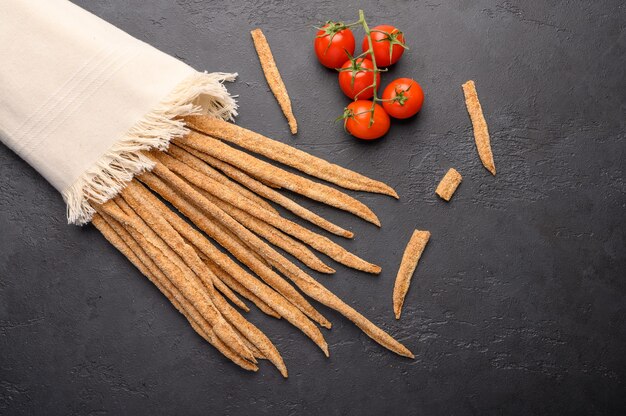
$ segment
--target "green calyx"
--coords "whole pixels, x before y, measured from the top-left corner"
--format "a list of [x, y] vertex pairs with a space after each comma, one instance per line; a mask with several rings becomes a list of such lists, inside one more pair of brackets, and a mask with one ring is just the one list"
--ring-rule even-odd
[[399, 38], [404, 35], [402, 32], [397, 30], [391, 33], [385, 31], [377, 30], [372, 30], [372, 32], [384, 33], [384, 38], [375, 40], [377, 42], [389, 42], [389, 59], [391, 62], [393, 49], [394, 45], [397, 45], [404, 49], [408, 50], [408, 48], [404, 42]]
[[338, 68], [337, 71], [340, 72], [346, 72], [351, 71], [351, 87], [354, 87], [354, 84], [357, 74], [362, 71], [365, 72], [375, 72], [373, 69], [365, 67], [363, 64], [365, 58], [358, 57], [356, 58], [351, 55], [346, 51], [346, 52], [351, 63], [349, 67], [343, 68]]
[[328, 36], [330, 36], [330, 40], [332, 41], [333, 37], [338, 33], [348, 28], [343, 22], [338, 22], [328, 21], [321, 27], [316, 28], [324, 32], [316, 37], [321, 38]]
[[343, 30], [348, 28], [343, 22], [339, 22], [327, 21], [324, 26], [316, 28], [324, 33], [316, 36], [316, 38], [323, 38], [329, 36], [329, 40], [327, 45], [324, 51], [324, 56], [332, 44], [332, 41], [335, 35]]
[[391, 101], [395, 103], [398, 103], [399, 105], [404, 106], [406, 102], [409, 98], [405, 93], [409, 91], [412, 85], [410, 87], [405, 90], [397, 90], [396, 88], [396, 94], [392, 100]]

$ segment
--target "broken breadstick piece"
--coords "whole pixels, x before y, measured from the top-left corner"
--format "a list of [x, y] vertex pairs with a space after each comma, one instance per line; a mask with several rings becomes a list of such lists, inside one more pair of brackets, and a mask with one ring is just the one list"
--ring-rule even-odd
[[420, 258], [430, 237], [430, 231], [424, 231], [414, 230], [413, 234], [404, 252], [395, 282], [393, 294], [393, 307], [396, 319], [400, 319], [401, 312], [405, 297], [408, 291], [410, 285], [411, 279]]
[[251, 32], [253, 40], [265, 77], [283, 112], [286, 117], [292, 134], [297, 134], [297, 123], [293, 113], [290, 99], [277, 67], [267, 40], [260, 29], [256, 29]]
[[437, 195], [446, 201], [450, 201], [451, 198], [462, 180], [460, 173], [453, 168], [450, 168], [440, 182], [435, 191]]
[[496, 170], [492, 152], [487, 124], [484, 117], [481, 105], [478, 99], [474, 81], [470, 80], [462, 85], [465, 97], [466, 106], [473, 126], [475, 141], [480, 158], [484, 166], [491, 174], [495, 176]]

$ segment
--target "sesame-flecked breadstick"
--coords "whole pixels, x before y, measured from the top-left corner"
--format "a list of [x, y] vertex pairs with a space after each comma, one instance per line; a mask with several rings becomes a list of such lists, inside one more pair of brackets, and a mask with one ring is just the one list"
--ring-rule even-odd
[[[212, 270], [215, 275], [233, 290], [256, 305], [261, 311], [268, 315], [277, 319], [281, 319], [281, 315], [255, 294], [236, 279], [222, 269], [212, 261], [206, 258], [204, 260], [208, 267]], [[265, 285], [263, 284], [265, 283], [259, 282], [257, 283]]]
[[[171, 203], [198, 226], [204, 232], [223, 246], [261, 277], [270, 286], [267, 286], [247, 273], [227, 256], [214, 247], [196, 231], [185, 222], [173, 213], [167, 214], [167, 218], [180, 233], [220, 267], [274, 309], [283, 317], [303, 332], [323, 350], [327, 348], [325, 340], [317, 327], [311, 323], [299, 309], [304, 309], [317, 321], [323, 326], [330, 327], [330, 323], [313, 308], [294, 288], [255, 257], [249, 254], [248, 249], [241, 246], [235, 241], [225, 236], [199, 211], [190, 203], [176, 193], [152, 173], [145, 173], [140, 177], [144, 183]], [[270, 288], [274, 288], [280, 295]]]
[[[187, 244], [176, 230], [162, 217], [163, 213], [158, 211], [158, 208], [145, 198], [143, 193], [136, 188], [143, 186], [135, 181], [130, 181], [120, 194], [124, 200], [155, 233], [160, 236], [165, 243], [175, 252], [190, 270], [190, 272], [196, 275], [206, 286], [210, 294], [213, 295], [214, 291], [213, 281], [216, 279], [212, 273], [201, 260], [191, 246]], [[173, 262], [179, 267], [183, 268], [177, 261]], [[173, 261], [178, 256], [169, 256]]]
[[235, 167], [213, 157], [189, 147], [179, 144], [187, 151], [208, 164], [219, 170], [232, 179], [238, 182], [257, 194], [283, 207], [298, 216], [316, 225], [325, 230], [337, 235], [348, 238], [353, 238], [353, 233], [334, 224], [304, 207], [258, 180], [249, 176]]
[[203, 196], [223, 210], [243, 225], [272, 244], [282, 249], [296, 258], [312, 269], [322, 273], [331, 274], [335, 272], [335, 270], [326, 265], [303, 244], [295, 240], [283, 232], [246, 212], [223, 201], [203, 190], [197, 189]]
[[258, 159], [242, 151], [233, 148], [217, 139], [192, 131], [183, 138], [178, 139], [178, 142], [205, 153], [225, 162], [235, 166], [257, 178], [275, 183], [288, 190], [308, 197], [312, 199], [343, 210], [350, 212], [359, 217], [380, 227], [380, 222], [374, 213], [364, 204], [342, 192], [330, 187], [293, 174], [264, 161]]
[[[263, 263], [266, 267], [271, 268], [272, 266], [262, 257], [254, 250], [254, 248], [249, 246], [230, 230], [219, 223], [215, 223], [216, 227], [220, 229], [220, 232], [226, 234], [224, 235], [237, 243], [237, 244], [241, 246], [249, 249], [249, 253], [256, 258], [259, 262]], [[189, 201], [193, 204], [194, 204], [194, 201]]]
[[[210, 237], [224, 247], [240, 261], [252, 270], [264, 281], [298, 309], [322, 326], [330, 328], [330, 323], [318, 312], [314, 309], [306, 299], [286, 281], [263, 262], [259, 261], [246, 244], [241, 244], [236, 240], [230, 238], [229, 234], [224, 233], [218, 222], [212, 220], [163, 181], [152, 173], [144, 173], [140, 177], [143, 182], [173, 205]], [[232, 277], [240, 278], [242, 274], [233, 272], [228, 269], [230, 265], [223, 263], [217, 263], [230, 273]], [[217, 214], [221, 217], [225, 217], [224, 221], [231, 221], [243, 229], [240, 224], [226, 214]], [[277, 309], [280, 314], [286, 318], [284, 310], [280, 310], [275, 302], [267, 302]], [[202, 199], [202, 195], [194, 195], [192, 199]], [[177, 176], [169, 178], [180, 180]], [[244, 280], [239, 280], [244, 284]], [[254, 290], [247, 285], [249, 289]], [[163, 174], [167, 172], [159, 172]], [[309, 334], [303, 329], [305, 333]]]
[[210, 226], [210, 221], [202, 214], [183, 204], [179, 197], [183, 194], [185, 199], [193, 201], [197, 207], [200, 202], [204, 211], [215, 221], [225, 226], [247, 244], [266, 244], [235, 220], [201, 195], [187, 183], [161, 164], [157, 163], [152, 171], [153, 174], [158, 176], [176, 190], [172, 195], [172, 188], [154, 187], [152, 183], [147, 184], [186, 215], [190, 220], [206, 233], [228, 249], [232, 254], [242, 261], [273, 288], [280, 293], [309, 317], [324, 327], [330, 327], [330, 322], [316, 310], [288, 283], [264, 264], [258, 261], [254, 256], [248, 255], [249, 251], [235, 245], [233, 250], [229, 249], [235, 241], [222, 238], [219, 231]]
[[[156, 231], [179, 256], [190, 270], [198, 276], [207, 284], [205, 279], [215, 276], [201, 260], [194, 249], [185, 242], [182, 237], [162, 215], [166, 215], [167, 209], [161, 209], [156, 205], [152, 204], [151, 199], [144, 198], [145, 193], [138, 189], [143, 186], [132, 180], [121, 192], [123, 198], [152, 229]], [[232, 325], [265, 355], [279, 370], [286, 377], [286, 369], [283, 361], [275, 347], [267, 337], [253, 325], [246, 320], [219, 295], [211, 285], [209, 292], [216, 307], [228, 322]], [[183, 269], [185, 265], [175, 264]], [[169, 260], [176, 256], [168, 256]], [[209, 279], [209, 284], [213, 282]]]
[[[214, 276], [209, 276], [212, 278], [212, 282], [219, 291], [238, 307], [247, 312], [249, 312], [249, 308], [245, 305], [225, 283], [218, 279]], [[138, 182], [133, 181], [134, 186], [135, 184], [140, 186]], [[124, 203], [122, 201], [122, 206]], [[131, 209], [130, 207], [127, 209]]]
[[[165, 155], [161, 155], [156, 158], [162, 162], [171, 170], [202, 190], [198, 190], [203, 196], [207, 197], [206, 192], [214, 197], [207, 198], [231, 216], [248, 228], [255, 227], [255, 233], [260, 228], [264, 238], [278, 246], [273, 240], [272, 235], [266, 237], [273, 227], [296, 238], [346, 266], [371, 273], [380, 273], [380, 267], [363, 260], [326, 237], [315, 233], [296, 223], [272, 213], [259, 208], [251, 208], [235, 193], [217, 183], [213, 183], [209, 180], [203, 180], [194, 174], [192, 170]], [[327, 266], [314, 256], [319, 265], [310, 265], [313, 269], [326, 273], [331, 273], [335, 271]], [[294, 254], [298, 258], [307, 264], [306, 259]], [[262, 222], [254, 223], [254, 217]], [[218, 198], [225, 202], [220, 204]], [[292, 244], [291, 249], [297, 250]], [[249, 221], [250, 216], [253, 220]]]
[[268, 210], [278, 214], [278, 211], [262, 198], [247, 188], [230, 179], [194, 155], [182, 148], [171, 144], [167, 152], [171, 156], [180, 161], [186, 164], [198, 172], [208, 177], [242, 195], [256, 205], [259, 205]]
[[400, 319], [403, 303], [409, 288], [412, 276], [417, 266], [419, 260], [429, 240], [431, 233], [427, 231], [414, 230], [411, 238], [404, 252], [395, 283], [393, 293], [393, 308], [396, 319]]
[[115, 200], [111, 200], [95, 207], [98, 212], [103, 212], [123, 224], [137, 242], [144, 238], [147, 243], [143, 248], [146, 252], [175, 286], [180, 290], [184, 297], [192, 303], [211, 326], [218, 337], [234, 351], [249, 361], [255, 362], [253, 355], [242, 343], [238, 335], [234, 333], [230, 325], [216, 308], [204, 286], [194, 276], [190, 276], [172, 263], [169, 259], [177, 256], [158, 235], [137, 216], [133, 217], [129, 216], [116, 204]]
[[446, 201], [450, 201], [454, 193], [462, 180], [460, 173], [453, 168], [450, 168], [444, 176], [437, 187], [435, 191], [437, 195]]
[[495, 176], [496, 170], [492, 150], [490, 144], [490, 138], [486, 121], [485, 120], [481, 105], [478, 98], [474, 80], [470, 80], [462, 85], [466, 105], [473, 127], [475, 140], [478, 152], [483, 165], [491, 174]]
[[331, 163], [288, 145], [269, 138], [231, 123], [216, 118], [205, 116], [189, 116], [184, 119], [189, 127], [209, 135], [235, 144], [241, 147], [292, 167], [310, 175], [335, 184], [347, 189], [383, 194], [398, 198], [397, 192], [384, 183]]
[[[290, 309], [295, 308], [289, 302], [263, 283], [249, 274], [226, 255], [217, 249], [200, 233], [171, 211], [155, 196], [143, 186], [139, 191], [156, 206], [163, 216], [185, 239], [188, 243], [194, 246], [201, 259], [218, 278], [246, 298], [252, 301], [264, 312], [280, 320], [281, 315], [266, 303], [280, 304], [277, 309], [290, 311], [289, 315], [294, 315]], [[146, 173], [143, 178], [151, 187], [154, 187], [167, 196], [165, 190], [166, 185], [154, 175]]]
[[246, 312], [250, 311], [249, 307], [233, 292], [231, 288], [218, 278], [213, 279], [213, 283], [216, 289], [236, 306], [242, 310]]
[[195, 331], [203, 338], [221, 352], [225, 356], [239, 366], [250, 371], [257, 371], [258, 367], [253, 363], [244, 359], [229, 348], [214, 334], [212, 329], [192, 305], [178, 291], [145, 253], [137, 243], [120, 224], [111, 218], [104, 218], [99, 213], [93, 216], [92, 222], [101, 232], [109, 242], [121, 252], [163, 293], [179, 312], [186, 317]]
[[[130, 206], [122, 197], [118, 196], [113, 201], [125, 214], [131, 217], [131, 221], [125, 224], [128, 231], [134, 239], [165, 274], [178, 277], [170, 280], [174, 286], [184, 291], [187, 284], [202, 295], [203, 303], [197, 304], [198, 299], [189, 299], [189, 302], [199, 310], [208, 305], [217, 312], [219, 328], [220, 331], [226, 331], [227, 335], [233, 337], [232, 344], [227, 345], [250, 362], [257, 363], [252, 353], [245, 345], [239, 335], [222, 314], [220, 310], [214, 302], [215, 289], [212, 284], [208, 285], [202, 282], [177, 254], [171, 249], [165, 241], [159, 237]], [[121, 222], [125, 220], [115, 217], [117, 213], [112, 211], [112, 217]], [[218, 333], [218, 328], [214, 327], [214, 332]]]
[[215, 304], [219, 307], [225, 317], [239, 333], [261, 352], [264, 357], [274, 364], [281, 374], [286, 378], [288, 376], [286, 367], [280, 354], [274, 345], [264, 333], [255, 326], [249, 322], [235, 309], [229, 304], [225, 300], [218, 292], [214, 297]]
[[291, 279], [301, 291], [310, 297], [342, 314], [356, 325], [368, 336], [381, 345], [399, 355], [410, 358], [414, 358], [413, 354], [407, 348], [384, 331], [378, 327], [315, 280], [296, 266], [289, 262], [284, 260], [280, 254], [268, 252], [267, 254], [270, 259], [270, 263], [274, 265], [279, 271]]
[[[167, 243], [176, 253], [169, 253], [165, 256], [165, 260], [170, 262], [188, 276], [201, 273], [205, 276], [213, 274], [206, 271], [206, 265], [199, 266], [200, 259], [196, 256], [190, 255], [190, 247], [186, 245], [182, 239], [155, 211], [155, 207], [151, 206], [149, 202], [141, 198], [141, 194], [136, 191], [136, 187], [142, 186], [134, 181], [126, 186], [122, 194], [124, 200], [130, 208], [136, 211], [140, 217], [162, 236]], [[222, 315], [232, 326], [233, 331], [238, 335], [242, 335], [263, 352], [285, 377], [286, 369], [281, 357], [269, 339], [256, 328], [250, 324], [215, 291], [212, 285], [213, 279], [208, 282], [202, 278], [206, 285], [210, 295], [216, 307]], [[240, 339], [243, 345], [247, 347], [245, 342]], [[254, 355], [250, 349], [250, 353], [254, 360]], [[189, 268], [194, 267], [197, 272]]]
[[239, 334], [242, 341], [246, 346], [252, 353], [256, 359], [267, 359], [267, 357], [242, 334], [236, 329], [238, 328], [233, 327], [234, 330]]
[[[229, 305], [224, 300], [218, 293], [213, 291], [212, 299], [215, 303], [220, 311], [224, 311], [223, 315], [232, 326], [232, 330], [239, 336], [241, 341], [247, 348], [248, 344], [243, 336], [248, 335], [248, 338], [255, 339], [260, 343], [267, 343], [270, 341], [263, 337], [258, 335], [258, 329], [247, 326], [245, 322], [242, 322], [243, 318]], [[175, 267], [178, 267], [180, 270], [189, 274], [191, 272], [182, 261], [176, 261], [176, 256], [168, 256], [163, 259], [169, 262]], [[286, 377], [286, 370], [281, 358], [276, 359], [275, 353], [271, 361], [275, 364], [281, 373]], [[158, 274], [159, 270], [155, 270], [155, 274]], [[201, 325], [200, 320], [196, 324]], [[123, 205], [119, 200], [118, 204]], [[175, 286], [172, 290], [176, 290]]]
[[[349, 258], [352, 255], [339, 246], [327, 239], [311, 232], [297, 224], [259, 208], [251, 209], [234, 193], [209, 179], [195, 176], [193, 171], [183, 164], [172, 159], [165, 155], [153, 155], [160, 161], [164, 162], [165, 166], [185, 179], [189, 179], [195, 184], [200, 185], [201, 188], [193, 185], [195, 190], [228, 214], [244, 225], [265, 238], [273, 244], [285, 250], [315, 270], [325, 273], [334, 273], [334, 270], [326, 265], [303, 245], [289, 237], [279, 230], [290, 229], [289, 233], [298, 237], [305, 236], [301, 239], [307, 241], [313, 239], [320, 242], [321, 252], [333, 254], [335, 250]], [[266, 218], [271, 224], [265, 223]], [[341, 258], [339, 254], [334, 257]], [[273, 227], [278, 225], [278, 229]]]
[[[352, 321], [370, 337], [381, 345], [400, 355], [413, 358], [413, 354], [404, 346], [348, 305], [264, 242], [258, 237], [222, 211], [196, 191], [189, 185], [161, 164], [157, 163], [153, 172], [165, 180], [173, 184], [184, 194], [195, 201], [201, 201], [202, 205], [213, 218], [226, 226], [232, 231], [237, 233], [243, 241], [256, 247], [259, 253], [284, 274], [288, 277], [306, 294], [319, 302], [336, 310]], [[202, 218], [192, 218], [188, 216], [194, 223], [200, 226], [198, 220]]]
[[290, 99], [277, 67], [267, 40], [260, 29], [256, 29], [251, 32], [254, 45], [256, 50], [266, 79], [271, 90], [275, 96], [288, 122], [292, 134], [297, 134], [297, 123], [293, 113]]

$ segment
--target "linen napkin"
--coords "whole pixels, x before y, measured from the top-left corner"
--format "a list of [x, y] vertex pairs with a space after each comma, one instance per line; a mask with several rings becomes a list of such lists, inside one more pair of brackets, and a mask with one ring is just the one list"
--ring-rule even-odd
[[90, 222], [94, 211], [89, 202], [102, 203], [115, 196], [134, 175], [153, 166], [152, 162], [142, 155], [140, 151], [154, 148], [165, 149], [171, 139], [184, 135], [188, 131], [179, 116], [202, 113], [228, 119], [236, 115], [236, 103], [221, 83], [234, 80], [236, 74], [216, 73], [202, 73], [118, 29], [110, 24], [66, 0], [0, 0], [0, 140], [24, 159], [48, 180], [62, 195], [67, 205], [68, 222], [78, 224]]

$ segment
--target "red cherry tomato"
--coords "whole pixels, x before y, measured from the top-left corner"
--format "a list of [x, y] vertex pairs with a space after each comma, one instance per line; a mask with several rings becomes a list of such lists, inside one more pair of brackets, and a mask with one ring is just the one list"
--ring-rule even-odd
[[[343, 64], [338, 77], [340, 88], [350, 99], [368, 99], [373, 96], [374, 90], [372, 86], [374, 81], [373, 62], [368, 59], [361, 58], [354, 60], [349, 60]], [[380, 73], [376, 73], [376, 80], [377, 86], [380, 85]]]
[[[397, 62], [404, 52], [405, 46], [405, 39], [403, 33], [399, 31], [396, 27], [389, 25], [380, 25], [371, 29], [371, 33], [373, 45], [374, 54], [376, 61], [377, 67], [387, 67]], [[369, 44], [367, 36], [365, 36], [362, 45], [363, 51], [369, 50]]]
[[373, 123], [372, 120], [372, 101], [366, 100], [357, 100], [348, 105], [344, 111], [344, 125], [346, 130], [352, 135], [360, 139], [367, 140], [372, 140], [380, 138], [387, 133], [390, 127], [390, 118], [380, 105], [374, 103], [373, 116]]
[[424, 94], [422, 89], [417, 82], [409, 78], [400, 78], [391, 82], [384, 90], [382, 96], [383, 101], [382, 105], [389, 116], [399, 119], [403, 119], [411, 117], [418, 113], [422, 107], [424, 99]]
[[338, 68], [355, 53], [355, 40], [352, 31], [341, 23], [335, 22], [327, 22], [317, 33], [314, 43], [314, 47], [316, 55], [321, 64], [329, 68]]

